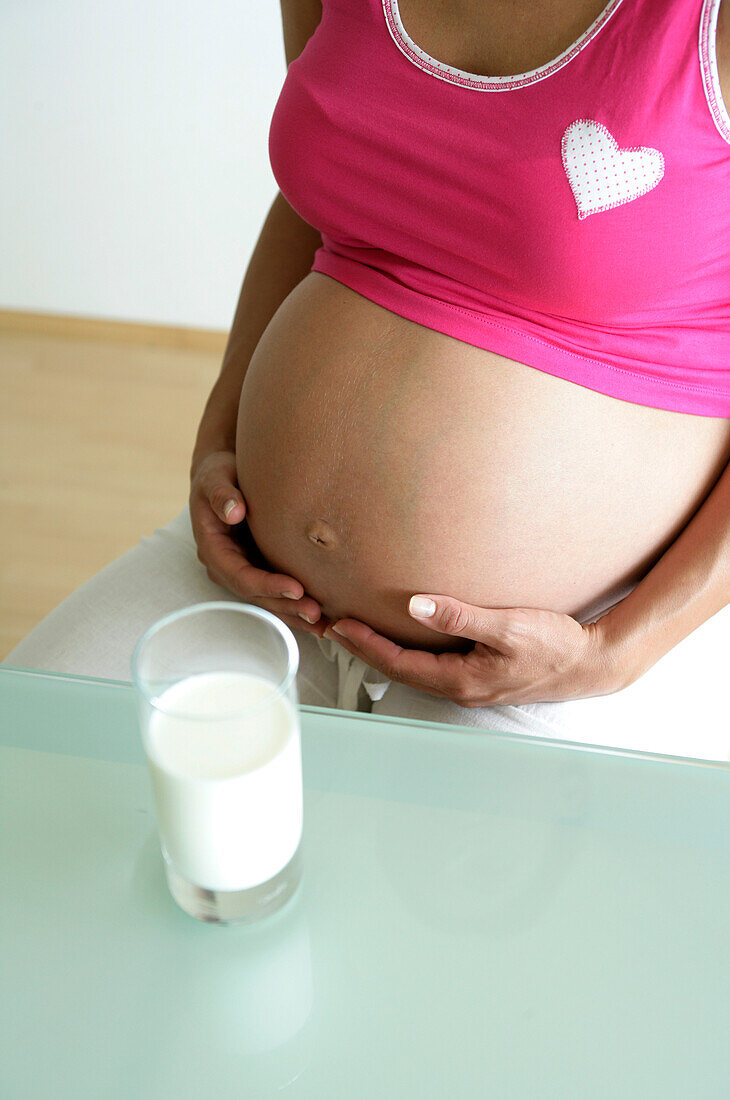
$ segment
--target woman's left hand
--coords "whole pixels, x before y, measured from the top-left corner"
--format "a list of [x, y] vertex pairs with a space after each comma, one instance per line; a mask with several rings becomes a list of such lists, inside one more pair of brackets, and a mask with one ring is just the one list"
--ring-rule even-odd
[[567, 614], [528, 608], [489, 609], [462, 603], [453, 597], [425, 596], [437, 605], [431, 616], [410, 613], [416, 620], [440, 633], [474, 640], [474, 648], [465, 654], [449, 652], [438, 653], [404, 648], [355, 619], [342, 619], [333, 624], [347, 631], [346, 638], [327, 627], [325, 634], [390, 679], [470, 708], [498, 705], [567, 700], [613, 693], [621, 687], [598, 622], [584, 626]]

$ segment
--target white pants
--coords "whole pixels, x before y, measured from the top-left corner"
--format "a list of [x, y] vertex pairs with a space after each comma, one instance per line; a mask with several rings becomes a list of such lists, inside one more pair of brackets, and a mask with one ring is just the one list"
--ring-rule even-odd
[[[724, 694], [730, 654], [730, 604], [685, 638], [628, 688], [610, 695], [567, 701], [468, 708], [390, 680], [332, 641], [296, 630], [300, 656], [298, 687], [300, 704], [378, 714], [613, 747], [716, 760], [730, 760], [730, 705]], [[130, 655], [138, 638], [154, 621], [179, 608], [206, 601], [239, 599], [231, 591], [211, 581], [198, 560], [187, 503], [179, 514], [88, 580], [50, 612], [1, 662], [6, 665], [126, 681], [131, 681]]]

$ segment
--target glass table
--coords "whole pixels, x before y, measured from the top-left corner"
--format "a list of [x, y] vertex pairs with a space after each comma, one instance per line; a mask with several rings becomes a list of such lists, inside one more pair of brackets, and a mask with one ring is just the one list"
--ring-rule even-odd
[[730, 1096], [730, 765], [305, 706], [301, 707], [304, 796], [303, 881], [283, 910], [257, 925], [224, 927], [196, 921], [177, 908], [166, 887], [132, 684], [1, 667], [0, 672], [0, 833], [2, 901], [0, 912], [0, 1095], [5, 1100], [128, 1100], [289, 1097], [322, 1100], [554, 1100], [700, 1100]]

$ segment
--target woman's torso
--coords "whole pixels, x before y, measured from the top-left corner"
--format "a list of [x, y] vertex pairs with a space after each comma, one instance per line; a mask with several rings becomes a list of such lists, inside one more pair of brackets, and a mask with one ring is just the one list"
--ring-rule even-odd
[[[298, 578], [329, 619], [354, 616], [402, 644], [438, 649], [464, 649], [460, 640], [438, 637], [407, 615], [408, 598], [417, 591], [447, 594], [483, 607], [532, 606], [567, 612], [585, 620], [587, 609], [611, 606], [653, 566], [702, 504], [730, 458], [730, 420], [680, 413], [619, 400], [437, 332], [397, 315], [319, 271], [312, 271], [281, 304], [254, 351], [241, 395], [236, 449], [240, 484], [248, 505], [248, 527], [269, 566]], [[606, 6], [593, 0], [574, 4], [558, 19], [550, 5], [524, 7], [530, 18], [517, 26], [498, 3], [479, 13], [472, 2], [450, 18], [459, 26], [436, 30], [426, 4], [419, 0], [400, 11], [409, 34], [434, 57], [467, 70], [495, 75], [529, 71], [569, 45]]]

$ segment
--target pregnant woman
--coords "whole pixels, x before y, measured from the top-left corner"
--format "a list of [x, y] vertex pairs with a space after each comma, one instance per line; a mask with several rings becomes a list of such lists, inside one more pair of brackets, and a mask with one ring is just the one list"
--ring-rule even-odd
[[[268, 150], [279, 189], [246, 274], [220, 377], [207, 403], [192, 458], [190, 507], [170, 525], [192, 545], [212, 587], [271, 610], [298, 632], [301, 700], [323, 705], [327, 675], [334, 706], [498, 730], [723, 759], [730, 757], [730, 719], [717, 682], [730, 650], [730, 116], [730, 0], [568, 0], [564, 3], [464, 0], [443, 10], [424, 0], [281, 0], [288, 71], [272, 117]], [[408, 610], [411, 595], [429, 596], [436, 609], [430, 618]]]

